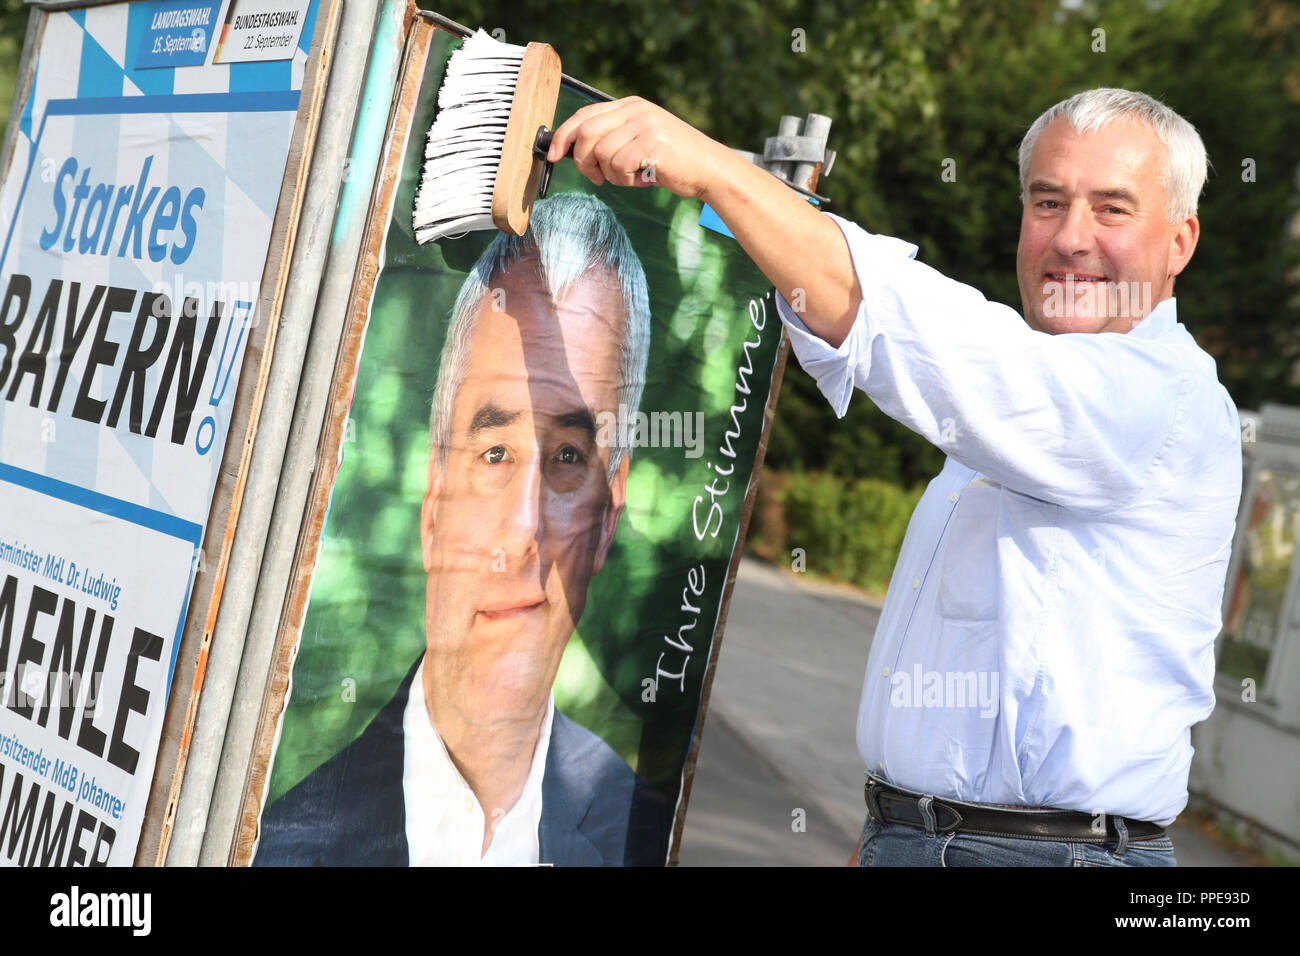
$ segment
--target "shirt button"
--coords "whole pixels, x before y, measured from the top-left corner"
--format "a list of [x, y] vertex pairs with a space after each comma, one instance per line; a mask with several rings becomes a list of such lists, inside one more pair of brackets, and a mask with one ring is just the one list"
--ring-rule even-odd
[[950, 501], [954, 503], [958, 501], [960, 496], [955, 492], [950, 495]]
[[890, 667], [886, 666], [883, 670], [883, 676], [888, 677], [890, 673]]
[[472, 813], [474, 808], [472, 795], [466, 794], [465, 799], [465, 806], [467, 813]]
[[921, 583], [919, 578], [915, 578], [912, 583], [912, 588], [915, 590], [919, 589], [920, 583]]
[[846, 363], [848, 368], [854, 368], [856, 365], [856, 358], [849, 358]]

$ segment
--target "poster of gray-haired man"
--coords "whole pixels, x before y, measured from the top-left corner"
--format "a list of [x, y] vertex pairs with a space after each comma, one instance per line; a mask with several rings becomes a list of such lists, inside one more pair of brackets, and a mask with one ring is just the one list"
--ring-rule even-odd
[[[486, 231], [417, 244], [411, 215], [442, 68], [456, 40], [439, 33], [407, 68], [409, 137], [393, 136], [382, 189], [375, 197], [340, 360], [275, 668], [283, 696], [269, 698], [249, 790], [243, 844], [256, 864], [666, 864], [676, 856], [731, 576], [740, 553], [779, 379], [782, 329], [771, 318], [771, 287], [703, 204], [658, 191], [600, 190], [568, 164], [559, 165], [522, 238]], [[594, 99], [594, 92], [566, 80], [560, 91], [557, 122]]]
[[669, 825], [663, 800], [600, 738], [555, 709], [552, 689], [563, 651], [584, 611], [589, 580], [603, 568], [625, 503], [629, 449], [598, 434], [599, 414], [634, 415], [642, 393], [650, 334], [646, 276], [626, 234], [607, 206], [593, 197], [574, 194], [539, 201], [524, 237], [499, 235], [481, 256], [457, 295], [432, 403], [427, 488], [420, 515], [422, 562], [427, 578], [424, 628], [427, 644], [393, 697], [356, 740], [278, 800], [264, 816], [258, 864], [663, 863]]

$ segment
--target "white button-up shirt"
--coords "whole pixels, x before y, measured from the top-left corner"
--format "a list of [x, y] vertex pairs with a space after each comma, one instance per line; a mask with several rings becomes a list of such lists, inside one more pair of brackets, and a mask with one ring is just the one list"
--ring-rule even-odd
[[423, 681], [424, 661], [413, 680], [403, 718], [404, 740], [404, 762], [403, 781], [409, 861], [412, 866], [477, 866], [538, 864], [539, 860], [539, 827], [542, 809], [542, 786], [554, 714], [553, 698], [543, 721], [528, 778], [517, 803], [501, 816], [486, 854], [482, 850], [486, 819], [478, 800], [453, 763], [427, 712]]
[[799, 360], [841, 417], [856, 385], [890, 416], [923, 435], [950, 457], [929, 485], [910, 520], [871, 648], [857, 723], [857, 743], [866, 766], [901, 787], [970, 802], [1055, 807], [1169, 824], [1186, 805], [1192, 727], [1213, 709], [1214, 648], [1240, 490], [1241, 458], [1238, 414], [1209, 357], [1177, 320], [1174, 299], [1163, 300], [1131, 332], [1047, 334], [1030, 329], [1018, 313], [914, 260], [915, 245], [870, 233], [833, 216], [847, 238], [864, 299], [849, 336], [837, 350], [810, 333], [782, 297], [777, 303]]

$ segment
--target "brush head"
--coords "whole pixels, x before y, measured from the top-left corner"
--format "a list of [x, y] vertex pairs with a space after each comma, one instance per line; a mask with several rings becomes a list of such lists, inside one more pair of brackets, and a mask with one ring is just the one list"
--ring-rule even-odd
[[416, 194], [413, 222], [417, 242], [423, 243], [448, 235], [495, 227], [519, 236], [526, 230], [543, 163], [532, 151], [538, 128], [553, 122], [560, 81], [560, 57], [547, 44], [531, 43], [524, 47], [499, 42], [480, 29], [450, 56], [438, 98], [438, 112], [428, 133], [423, 171]]

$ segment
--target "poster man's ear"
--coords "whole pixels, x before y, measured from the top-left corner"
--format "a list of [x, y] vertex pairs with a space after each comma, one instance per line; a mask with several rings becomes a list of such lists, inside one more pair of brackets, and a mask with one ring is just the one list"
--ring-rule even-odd
[[610, 498], [602, 521], [601, 536], [593, 567], [593, 574], [599, 573], [604, 565], [615, 535], [620, 517], [626, 501], [626, 484], [629, 465], [629, 456], [626, 450], [610, 484]]
[[422, 503], [420, 527], [423, 563], [426, 574], [432, 570], [435, 557], [433, 551], [433, 532], [438, 503], [443, 487], [443, 473], [438, 460], [438, 449], [434, 447], [430, 450], [427, 491]]

